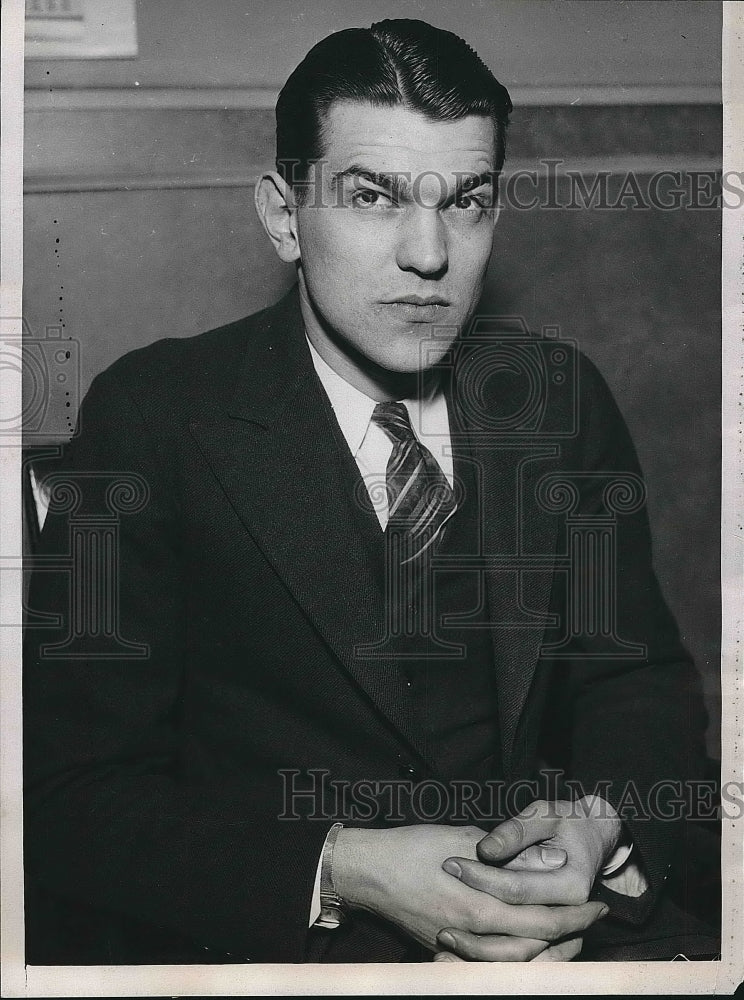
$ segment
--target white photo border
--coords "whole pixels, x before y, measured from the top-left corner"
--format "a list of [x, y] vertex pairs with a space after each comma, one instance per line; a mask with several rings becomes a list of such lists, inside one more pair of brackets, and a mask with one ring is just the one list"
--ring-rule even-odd
[[[723, 899], [722, 958], [715, 962], [555, 963], [547, 976], [544, 964], [521, 964], [325, 965], [299, 965], [26, 967], [24, 959], [21, 751], [21, 656], [20, 627], [0, 627], [2, 717], [0, 759], [2, 801], [1, 872], [3, 997], [337, 995], [463, 995], [672, 994], [711, 995], [732, 993], [744, 976], [744, 819], [724, 819], [722, 845]], [[723, 211], [723, 491], [721, 525], [722, 549], [722, 782], [741, 782], [744, 775], [744, 628], [744, 522], [744, 209]], [[20, 334], [22, 274], [22, 196], [24, 0], [6, 0], [2, 5], [2, 189], [0, 319]], [[724, 171], [744, 170], [744, 3], [725, 0], [723, 37]], [[9, 553], [21, 553], [20, 441], [6, 440], [2, 445], [0, 557], [5, 568]], [[0, 590], [0, 621], [20, 621], [21, 573], [4, 573]], [[20, 373], [0, 370], [0, 416], [20, 411]]]

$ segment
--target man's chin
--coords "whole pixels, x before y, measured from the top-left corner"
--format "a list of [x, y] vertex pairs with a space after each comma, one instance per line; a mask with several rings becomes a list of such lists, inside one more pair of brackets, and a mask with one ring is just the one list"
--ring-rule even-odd
[[438, 340], [430, 334], [420, 338], [415, 348], [411, 351], [411, 345], [406, 345], [406, 348], [393, 355], [388, 354], [385, 358], [377, 358], [371, 359], [383, 370], [395, 375], [412, 375], [418, 372], [423, 372], [435, 367], [440, 363], [452, 346], [456, 338], [452, 338], [446, 342]]

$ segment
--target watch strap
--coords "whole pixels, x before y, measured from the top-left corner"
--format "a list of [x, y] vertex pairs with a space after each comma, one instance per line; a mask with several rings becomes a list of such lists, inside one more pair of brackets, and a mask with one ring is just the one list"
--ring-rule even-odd
[[320, 900], [321, 912], [314, 926], [335, 929], [345, 920], [348, 913], [348, 906], [336, 890], [333, 875], [333, 852], [338, 835], [343, 827], [343, 823], [336, 823], [330, 829], [325, 841], [321, 857], [320, 892]]

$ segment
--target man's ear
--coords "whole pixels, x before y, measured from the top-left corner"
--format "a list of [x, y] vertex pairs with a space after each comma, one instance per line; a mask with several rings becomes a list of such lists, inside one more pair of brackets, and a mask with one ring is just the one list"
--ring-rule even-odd
[[277, 172], [271, 171], [263, 174], [255, 187], [255, 206], [261, 222], [279, 257], [286, 262], [292, 262], [299, 259], [300, 253], [296, 221], [296, 206], [291, 188]]

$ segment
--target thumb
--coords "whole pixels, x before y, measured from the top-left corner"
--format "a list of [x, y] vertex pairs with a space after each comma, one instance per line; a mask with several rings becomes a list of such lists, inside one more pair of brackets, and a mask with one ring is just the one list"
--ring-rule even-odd
[[530, 871], [541, 872], [546, 870], [556, 870], [566, 865], [568, 856], [564, 849], [553, 845], [543, 845], [537, 844], [523, 850], [509, 861], [503, 864], [504, 868], [516, 871]]
[[520, 813], [498, 825], [475, 846], [480, 861], [493, 864], [500, 863], [513, 858], [525, 849], [543, 841], [547, 841], [553, 836], [560, 821], [560, 817], [553, 815], [546, 815], [541, 809], [542, 803], [536, 802]]

